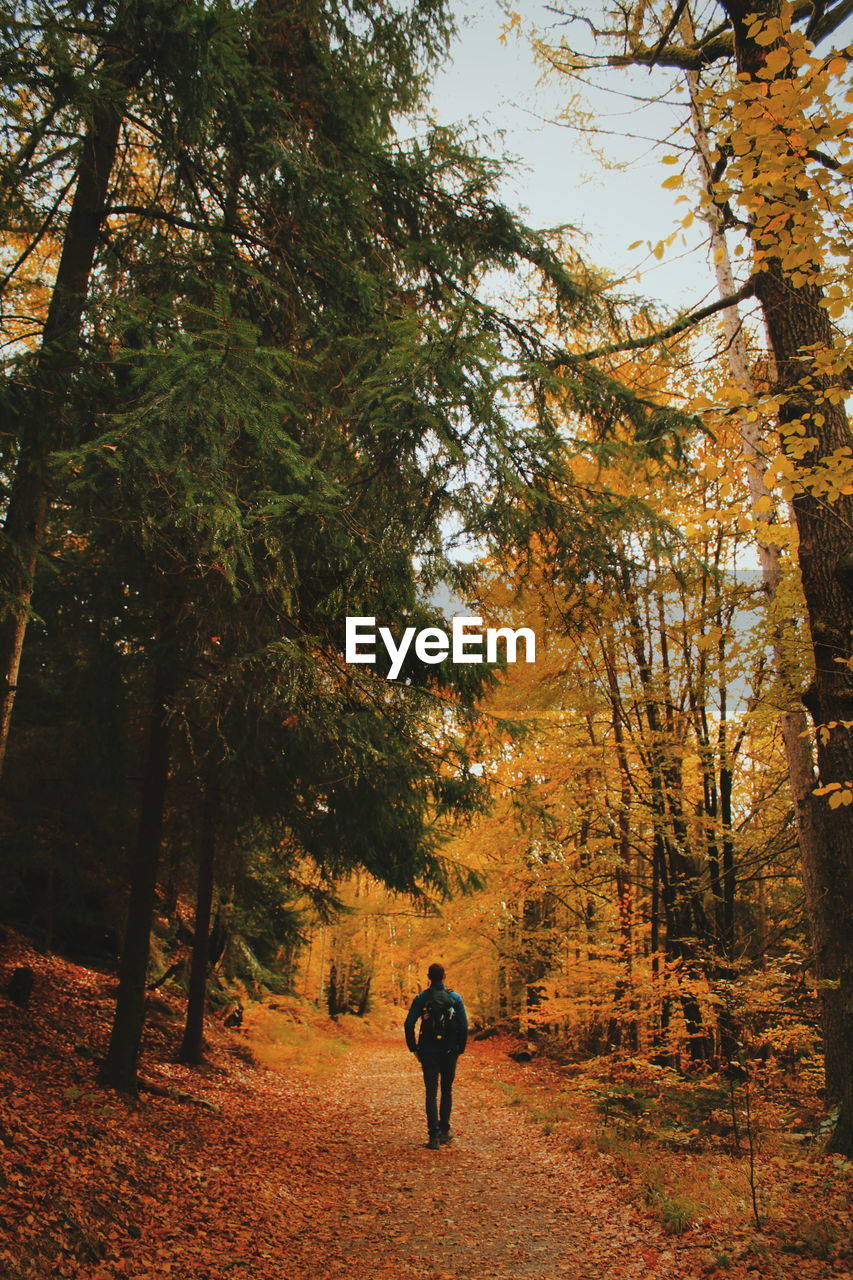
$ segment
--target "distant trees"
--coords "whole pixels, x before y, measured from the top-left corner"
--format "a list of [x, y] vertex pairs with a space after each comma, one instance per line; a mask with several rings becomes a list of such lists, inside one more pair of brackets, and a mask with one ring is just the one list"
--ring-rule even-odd
[[[524, 619], [547, 639], [536, 668], [512, 667], [480, 706], [493, 729], [478, 753], [495, 798], [492, 809], [461, 829], [450, 849], [485, 878], [485, 886], [432, 920], [397, 922], [395, 902], [371, 908], [382, 931], [385, 974], [436, 950], [465, 978], [475, 1015], [548, 1040], [577, 1057], [617, 1051], [705, 1074], [724, 1067], [760, 1041], [809, 1056], [819, 1038], [816, 1005], [797, 979], [808, 960], [794, 818], [785, 790], [785, 762], [777, 727], [771, 655], [773, 629], [764, 616], [760, 576], [742, 565], [752, 532], [738, 523], [748, 489], [735, 464], [741, 445], [734, 419], [726, 432], [693, 443], [692, 466], [679, 469], [622, 455], [615, 440], [613, 465], [604, 465], [595, 439], [573, 459], [577, 481], [592, 474], [613, 499], [645, 495], [646, 519], [610, 542], [611, 561], [580, 580], [560, 577], [560, 562], [542, 538], [519, 565], [493, 564], [481, 581], [477, 607], [487, 618]], [[651, 354], [636, 376], [665, 394], [666, 368]], [[690, 394], [690, 380], [675, 359], [669, 367], [672, 394]]]
[[[692, 477], [656, 473], [656, 510], [678, 525], [693, 512], [708, 513], [707, 523], [693, 524], [684, 548], [667, 547], [661, 532], [636, 530], [614, 549], [613, 571], [587, 583], [584, 597], [542, 565], [528, 575], [526, 590], [513, 607], [511, 580], [497, 576], [481, 607], [504, 615], [515, 606], [528, 617], [540, 610], [552, 642], [534, 674], [513, 670], [487, 704], [492, 713], [512, 720], [528, 710], [533, 722], [513, 752], [504, 747], [493, 759], [497, 811], [477, 826], [473, 845], [501, 904], [490, 927], [505, 980], [506, 1011], [533, 1023], [544, 1022], [592, 1045], [684, 1046], [697, 1061], [734, 1052], [714, 1011], [714, 987], [721, 978], [731, 982], [744, 964], [764, 964], [769, 946], [762, 885], [768, 866], [790, 895], [792, 833], [785, 807], [776, 801], [782, 767], [762, 704], [769, 680], [759, 592], [749, 575], [736, 572], [746, 535], [714, 524], [720, 484], [701, 469]], [[639, 467], [632, 482], [642, 493], [652, 477]], [[613, 470], [613, 485], [627, 486], [627, 475]], [[788, 944], [796, 947], [796, 930], [782, 930]], [[702, 449], [709, 464], [719, 445]]]

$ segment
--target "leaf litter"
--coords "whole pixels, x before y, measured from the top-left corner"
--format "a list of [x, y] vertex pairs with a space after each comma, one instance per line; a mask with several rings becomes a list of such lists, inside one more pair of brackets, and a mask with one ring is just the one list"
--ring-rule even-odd
[[279, 1072], [257, 1064], [251, 1051], [251, 1034], [210, 1027], [207, 1065], [193, 1070], [173, 1062], [183, 1011], [176, 995], [152, 999], [143, 1047], [142, 1075], [159, 1089], [130, 1100], [96, 1084], [97, 1059], [105, 1049], [115, 991], [112, 976], [36, 952], [14, 936], [3, 954], [0, 984], [19, 963], [32, 965], [37, 981], [28, 1011], [1, 1000], [0, 1085], [0, 1263], [4, 1280], [160, 1280], [165, 1276], [210, 1280], [244, 1276], [256, 1280], [375, 1280], [376, 1275], [438, 1280], [642, 1280], [702, 1276], [797, 1275], [799, 1279], [851, 1276], [840, 1260], [782, 1256], [773, 1241], [759, 1242], [728, 1225], [704, 1218], [675, 1241], [633, 1195], [605, 1155], [592, 1148], [570, 1149], [535, 1126], [524, 1107], [507, 1105], [506, 1089], [534, 1079], [493, 1041], [475, 1045], [460, 1061], [455, 1089], [454, 1142], [437, 1151], [426, 1150], [421, 1073], [401, 1041], [367, 1036], [351, 1041], [332, 1074], [312, 1075], [310, 1060]]

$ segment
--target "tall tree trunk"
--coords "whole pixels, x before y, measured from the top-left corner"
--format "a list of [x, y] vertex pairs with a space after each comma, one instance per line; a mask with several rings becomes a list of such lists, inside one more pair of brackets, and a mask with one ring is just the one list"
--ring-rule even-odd
[[[637, 1033], [636, 1001], [631, 995], [633, 960], [633, 916], [634, 912], [630, 836], [631, 777], [624, 736], [623, 711], [617, 676], [615, 647], [612, 627], [607, 627], [601, 642], [611, 710], [611, 721], [619, 771], [620, 785], [617, 822], [613, 824], [614, 842], [618, 852], [615, 873], [619, 922], [619, 936], [618, 953], [621, 972], [616, 984], [615, 1001], [618, 1013], [619, 1029], [619, 1044], [625, 1038], [631, 1047], [637, 1048]], [[630, 1009], [624, 1009], [627, 996]]]
[[327, 1007], [330, 1018], [336, 1019], [339, 1011], [338, 980], [338, 974], [336, 962], [332, 960], [330, 966], [327, 993]]
[[[843, 1090], [844, 1061], [853, 1051], [839, 1024], [841, 1000], [832, 987], [823, 985], [836, 979], [824, 969], [833, 948], [826, 934], [831, 925], [825, 914], [826, 885], [822, 886], [822, 835], [819, 809], [827, 803], [812, 795], [816, 784], [814, 762], [805, 710], [796, 705], [803, 693], [796, 687], [785, 652], [780, 621], [774, 630], [773, 651], [775, 670], [789, 707], [779, 719], [797, 828], [804, 893], [822, 1009], [826, 1057], [827, 1097], [838, 1101]], [[713, 167], [710, 157], [711, 149], [698, 96], [699, 74], [688, 70], [686, 76], [690, 93], [694, 135], [702, 182], [709, 199], [710, 242], [720, 296], [728, 297], [736, 291], [724, 229], [723, 212], [714, 201]], [[771, 496], [763, 480], [766, 462], [759, 421], [744, 414], [740, 420], [748, 486], [753, 507]], [[741, 320], [736, 307], [722, 312], [727, 358], [732, 380], [752, 397], [756, 395]], [[771, 609], [776, 599], [781, 579], [779, 547], [758, 537], [757, 546], [763, 586]], [[798, 351], [794, 341], [780, 342], [781, 335], [773, 336], [777, 325], [762, 297], [766, 328], [775, 364], [778, 342], [780, 351]], [[694, 38], [692, 24], [686, 14], [683, 28], [690, 42]], [[754, 49], [747, 57], [752, 66], [757, 55]], [[796, 380], [803, 370], [793, 371], [788, 380]], [[829, 336], [828, 324], [824, 324], [825, 336]], [[795, 520], [801, 525], [795, 506]]]
[[728, 694], [726, 667], [726, 630], [723, 624], [722, 608], [718, 597], [716, 619], [719, 630], [719, 637], [717, 646], [719, 681], [718, 689], [719, 713], [717, 740], [717, 753], [719, 764], [719, 778], [718, 783], [722, 845], [722, 862], [723, 950], [726, 957], [730, 959], [734, 956], [735, 944], [735, 900], [736, 878], [732, 821], [733, 763], [729, 739]]
[[[649, 736], [648, 762], [653, 819], [661, 849], [660, 863], [662, 898], [666, 922], [665, 943], [667, 960], [678, 962], [678, 975], [697, 976], [702, 973], [702, 964], [697, 953], [697, 940], [708, 938], [708, 924], [702, 901], [696, 862], [689, 849], [688, 832], [682, 801], [683, 786], [681, 766], [675, 754], [673, 704], [669, 688], [668, 654], [662, 604], [659, 597], [659, 636], [663, 682], [658, 690], [653, 680], [651, 640], [647, 647], [633, 587], [629, 581], [627, 568], [623, 568], [623, 587], [628, 604], [632, 645], [643, 692], [643, 708]], [[710, 1057], [712, 1050], [712, 1037], [704, 1026], [699, 1001], [689, 989], [681, 989], [680, 1000], [688, 1034], [691, 1057], [698, 1061]], [[664, 1020], [668, 1021], [668, 996], [663, 1005]]]
[[202, 809], [201, 830], [193, 944], [185, 1028], [178, 1056], [180, 1061], [190, 1064], [199, 1064], [203, 1057], [203, 1033], [208, 971], [210, 960], [210, 932], [215, 875], [216, 833], [219, 804], [218, 788], [214, 779], [209, 776], [205, 784]]
[[370, 990], [372, 982], [372, 974], [368, 974], [358, 1005], [357, 1016], [364, 1018], [367, 1012], [370, 996]]
[[41, 348], [29, 389], [21, 394], [18, 412], [20, 444], [3, 528], [10, 555], [8, 588], [12, 603], [0, 626], [0, 775], [4, 767], [17, 683], [38, 563], [46, 531], [50, 501], [49, 460], [51, 452], [63, 443], [65, 409], [72, 378], [78, 366], [82, 325], [110, 179], [115, 164], [120, 129], [129, 88], [141, 68], [129, 62], [107, 65], [90, 123], [83, 140], [72, 203], [67, 222], [57, 273], [43, 330]]
[[328, 929], [325, 925], [321, 931], [321, 947], [319, 967], [319, 977], [317, 991], [317, 1001], [318, 1006], [322, 1002], [325, 985], [325, 967], [328, 937]]
[[730, 958], [734, 957], [735, 937], [735, 917], [736, 883], [735, 854], [732, 821], [732, 769], [724, 765], [720, 771], [721, 816], [723, 833], [723, 874], [722, 878], [723, 896], [723, 918], [726, 955]]
[[[806, 489], [796, 494], [793, 503], [799, 538], [799, 560], [815, 662], [814, 680], [804, 700], [818, 731], [818, 766], [820, 785], [843, 787], [853, 780], [853, 736], [844, 723], [853, 720], [853, 499], [844, 493], [829, 504]], [[803, 875], [815, 891], [815, 952], [819, 979], [823, 987], [828, 1091], [840, 1101], [841, 1110], [831, 1149], [853, 1156], [853, 816], [848, 805], [831, 810], [825, 797], [810, 796], [815, 832], [814, 865]], [[784, 396], [779, 415], [785, 441], [784, 426], [800, 421], [815, 445], [805, 458], [794, 458], [797, 466], [815, 467], [840, 449], [850, 449], [851, 435], [843, 402], [824, 396], [833, 383], [814, 354], [832, 350], [832, 333], [822, 288], [811, 282], [795, 286], [777, 257], [767, 256], [756, 276], [756, 294], [761, 304], [776, 366], [776, 389]], [[748, 33], [748, 17], [753, 13], [767, 19], [779, 17], [780, 0], [721, 0], [733, 24], [738, 73], [759, 83], [770, 48], [759, 45]]]
[[119, 973], [119, 987], [109, 1048], [100, 1073], [101, 1084], [128, 1092], [136, 1091], [138, 1057], [144, 1021], [146, 978], [155, 901], [170, 753], [170, 721], [171, 703], [177, 686], [176, 671], [167, 656], [155, 672], [153, 701], [144, 769], [136, 846], [131, 872], [130, 896]]

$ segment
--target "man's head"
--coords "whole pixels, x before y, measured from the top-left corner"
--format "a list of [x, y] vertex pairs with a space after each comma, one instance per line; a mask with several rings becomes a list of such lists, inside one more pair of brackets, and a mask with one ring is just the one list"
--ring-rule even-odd
[[439, 963], [434, 963], [429, 966], [427, 973], [428, 980], [432, 983], [436, 983], [443, 982], [445, 975], [445, 968]]

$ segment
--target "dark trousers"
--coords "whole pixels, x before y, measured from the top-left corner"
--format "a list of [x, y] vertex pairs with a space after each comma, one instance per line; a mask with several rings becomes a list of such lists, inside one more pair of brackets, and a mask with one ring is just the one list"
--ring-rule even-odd
[[[426, 1117], [430, 1135], [443, 1131], [449, 1131], [452, 1106], [452, 1088], [456, 1070], [457, 1054], [451, 1053], [440, 1055], [425, 1055], [420, 1058], [424, 1078], [426, 1101]], [[439, 1082], [441, 1087], [440, 1107], [438, 1101]]]

